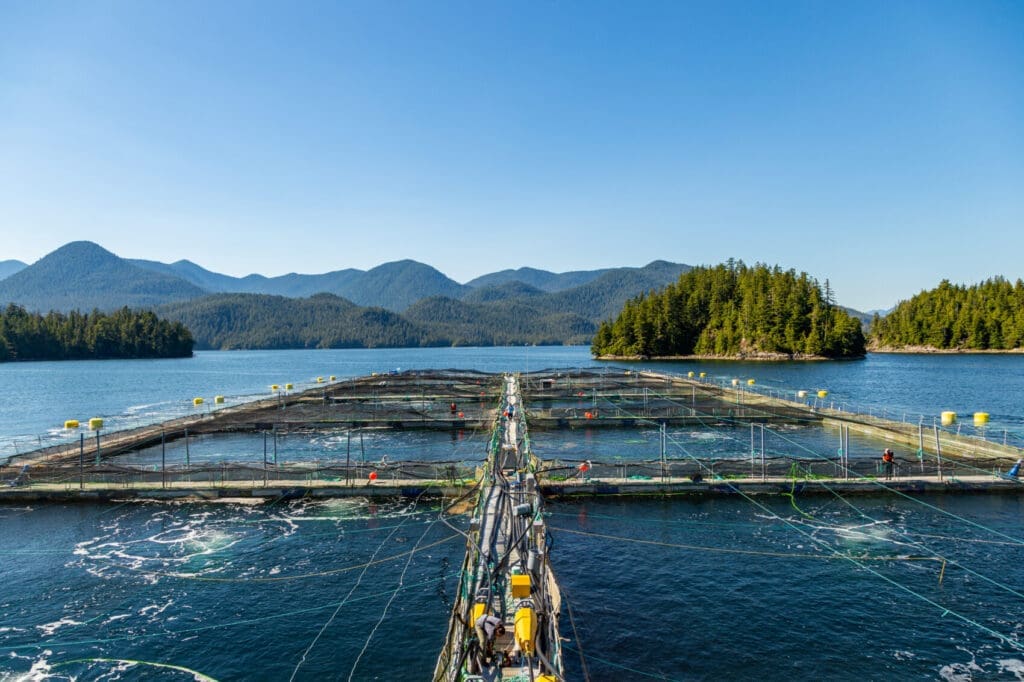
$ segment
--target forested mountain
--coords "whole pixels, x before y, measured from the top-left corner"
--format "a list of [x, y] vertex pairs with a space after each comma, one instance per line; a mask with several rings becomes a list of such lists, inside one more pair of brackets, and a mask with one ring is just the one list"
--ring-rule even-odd
[[5, 260], [0, 262], [0, 280], [4, 279], [28, 266], [24, 263], [17, 260]]
[[187, 260], [183, 260], [170, 264], [134, 259], [131, 263], [150, 270], [183, 278], [210, 293], [255, 293], [295, 297], [307, 297], [320, 293], [332, 293], [364, 306], [377, 306], [400, 312], [421, 298], [437, 295], [460, 297], [468, 289], [428, 265], [409, 260], [386, 263], [367, 271], [347, 269], [312, 275], [293, 273], [276, 277], [253, 275], [237, 278], [209, 271]]
[[444, 343], [433, 339], [429, 330], [408, 321], [398, 314], [379, 308], [364, 308], [331, 294], [321, 294], [308, 298], [293, 298], [256, 294], [217, 294], [193, 301], [165, 305], [158, 309], [162, 316], [183, 322], [192, 332], [198, 349], [274, 349], [295, 348], [408, 347]]
[[944, 279], [937, 288], [922, 292], [906, 301], [902, 301], [885, 317], [874, 316], [871, 327], [871, 347], [899, 349], [908, 346], [968, 350], [1009, 350], [1024, 347], [1024, 283], [1019, 279], [1013, 284], [998, 276], [972, 286], [954, 285]]
[[205, 293], [202, 289], [179, 278], [140, 268], [118, 257], [92, 242], [81, 241], [70, 243], [51, 253], [32, 265], [0, 281], [0, 304], [15, 303], [29, 310], [50, 311], [90, 310], [94, 309], [111, 310], [126, 306], [132, 308], [150, 307], [169, 301], [200, 297]]
[[51, 312], [44, 316], [37, 313], [30, 313], [20, 306], [10, 305], [0, 315], [0, 361], [56, 360], [191, 357], [194, 340], [183, 325], [159, 319], [154, 313], [147, 311], [132, 311], [125, 308], [108, 315], [100, 312], [82, 313], [74, 311], [67, 315]]
[[467, 286], [477, 288], [498, 286], [514, 282], [519, 282], [542, 291], [555, 292], [583, 285], [610, 271], [612, 269], [602, 269], [586, 271], [574, 271], [558, 273], [527, 267], [522, 267], [517, 269], [509, 269], [484, 275], [467, 282]]
[[644, 357], [706, 355], [742, 357], [775, 354], [791, 356], [858, 357], [865, 353], [865, 343], [859, 322], [833, 304], [827, 281], [824, 290], [807, 274], [759, 264], [752, 267], [733, 260], [719, 266], [694, 268], [660, 292], [641, 296], [628, 302], [614, 321], [601, 323], [591, 348], [597, 356], [640, 356]]
[[463, 302], [470, 303], [484, 303], [514, 299], [523, 300], [545, 296], [545, 292], [527, 284], [517, 281], [513, 281], [498, 285], [490, 285], [477, 288], [470, 291], [462, 298]]
[[[544, 287], [509, 279], [502, 285], [477, 287], [459, 284], [431, 266], [410, 260], [388, 262], [367, 271], [348, 269], [313, 275], [291, 274], [271, 278], [256, 274], [238, 278], [209, 271], [186, 259], [169, 264], [146, 260], [120, 258], [91, 242], [72, 242], [22, 270], [17, 279], [0, 280], [0, 303], [15, 302], [33, 310], [116, 309], [125, 305], [140, 307], [205, 296], [211, 293], [259, 293], [303, 298], [319, 293], [331, 293], [363, 306], [377, 306], [401, 312], [417, 301], [436, 296], [467, 300], [473, 303], [522, 298], [557, 288], [562, 297], [544, 299], [544, 311], [573, 312], [594, 320], [608, 315], [629, 297], [674, 280], [687, 266], [657, 261], [641, 268], [621, 268], [555, 274], [526, 267], [473, 280], [506, 279], [510, 273], [544, 281]], [[577, 281], [587, 283], [574, 287], [570, 285]]]
[[408, 319], [432, 330], [433, 339], [445, 341], [446, 345], [506, 345], [535, 344], [539, 345], [584, 344], [590, 339], [596, 327], [594, 322], [572, 312], [555, 312], [539, 310], [531, 301], [505, 300], [499, 303], [472, 304], [444, 297], [433, 297], [416, 303], [404, 313]]
[[358, 304], [378, 306], [401, 312], [417, 301], [432, 296], [445, 296], [459, 299], [468, 289], [429, 266], [410, 260], [403, 260], [378, 266], [366, 272], [356, 286], [351, 286], [348, 291], [335, 292]]
[[142, 268], [183, 279], [210, 293], [221, 293], [225, 292], [240, 293], [278, 293], [268, 291], [268, 278], [261, 275], [254, 275], [238, 278], [210, 271], [188, 260], [181, 260], [168, 264], [155, 261], [139, 259], [126, 259], [132, 264]]
[[122, 259], [91, 242], [72, 242], [0, 283], [0, 303], [15, 302], [31, 310], [114, 310], [126, 305], [136, 308], [164, 306], [161, 311], [193, 328], [199, 348], [271, 348], [321, 346], [408, 346], [445, 344], [586, 343], [600, 321], [617, 312], [630, 298], [673, 281], [689, 266], [657, 261], [640, 268], [629, 267], [557, 274], [529, 268], [495, 274], [498, 281], [512, 274], [540, 281], [548, 288], [566, 287], [577, 281], [586, 283], [551, 292], [513, 278], [498, 285], [474, 287], [457, 283], [430, 266], [409, 260], [386, 263], [366, 271], [347, 269], [316, 275], [292, 274], [270, 278], [259, 275], [236, 278], [209, 271], [186, 259], [169, 264], [152, 261]]
[[674, 281], [682, 274], [690, 270], [690, 266], [660, 261], [655, 261], [641, 268], [624, 268], [612, 270], [582, 286], [549, 295], [541, 305], [546, 309], [571, 311], [596, 322], [607, 319], [620, 311], [625, 302], [641, 293], [662, 288]]

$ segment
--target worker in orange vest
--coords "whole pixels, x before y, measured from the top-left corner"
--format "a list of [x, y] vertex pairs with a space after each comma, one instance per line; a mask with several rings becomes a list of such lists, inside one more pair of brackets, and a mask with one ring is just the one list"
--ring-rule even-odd
[[886, 480], [892, 480], [895, 462], [893, 450], [886, 448], [883, 453], [882, 458]]

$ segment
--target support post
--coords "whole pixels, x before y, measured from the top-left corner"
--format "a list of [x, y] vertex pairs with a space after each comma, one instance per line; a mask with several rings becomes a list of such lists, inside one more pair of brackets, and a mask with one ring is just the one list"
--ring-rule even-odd
[[351, 471], [350, 464], [351, 466], [351, 429], [349, 429], [347, 433], [346, 462], [346, 484], [351, 486], [352, 482]]
[[184, 429], [185, 449], [185, 456], [186, 470], [190, 468], [190, 456], [189, 435], [187, 427]]
[[666, 470], [666, 425], [663, 421], [660, 426], [660, 454], [662, 474], [662, 481], [665, 482], [667, 473]]
[[266, 431], [263, 431], [263, 460], [264, 482], [264, 487], [266, 487], [268, 482], [267, 452], [267, 435]]
[[162, 488], [166, 488], [166, 443], [165, 432], [161, 429], [161, 478]]
[[844, 478], [848, 480], [849, 478], [850, 463], [849, 456], [849, 427], [847, 424], [845, 427], [844, 450], [844, 456], [846, 464], [844, 468]]
[[100, 430], [96, 430], [96, 435], [95, 463], [98, 466], [100, 463], [101, 455]]
[[275, 423], [273, 433], [274, 437], [273, 448], [273, 461], [276, 470], [278, 466], [278, 437], [277, 426]]
[[925, 470], [924, 459], [924, 452], [923, 445], [924, 441], [923, 434], [923, 417], [922, 415], [919, 421], [918, 440], [919, 442], [918, 455], [920, 463], [921, 472], [923, 475]]
[[760, 427], [761, 431], [761, 476], [763, 482], [766, 478], [766, 466], [765, 443], [765, 425], [761, 423]]
[[942, 472], [941, 451], [941, 447], [939, 435], [939, 431], [938, 426], [934, 426], [934, 431], [936, 447], [937, 461], [937, 475], [940, 482], [942, 481]]
[[80, 433], [80, 449], [79, 458], [80, 480], [80, 490], [84, 489], [84, 433]]
[[750, 445], [751, 467], [751, 472], [750, 476], [753, 480], [755, 473], [755, 431], [753, 421], [750, 424]]

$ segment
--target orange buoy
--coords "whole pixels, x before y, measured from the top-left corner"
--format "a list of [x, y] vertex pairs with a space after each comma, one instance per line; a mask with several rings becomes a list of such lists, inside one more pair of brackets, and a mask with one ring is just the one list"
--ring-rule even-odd
[[593, 419], [593, 413], [588, 411], [589, 412], [585, 412], [585, 418], [588, 419]]
[[377, 472], [373, 471], [374, 472], [370, 472], [368, 477], [371, 482], [377, 480], [378, 476]]
[[461, 412], [458, 412], [458, 416], [459, 418], [463, 418], [465, 416], [463, 412], [459, 411]]

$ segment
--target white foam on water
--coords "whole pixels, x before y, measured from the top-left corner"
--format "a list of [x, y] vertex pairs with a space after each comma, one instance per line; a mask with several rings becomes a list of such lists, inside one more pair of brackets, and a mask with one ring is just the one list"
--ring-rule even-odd
[[132, 614], [118, 614], [109, 617], [100, 624], [105, 625], [120, 620], [130, 618]]
[[725, 440], [729, 436], [711, 431], [695, 431], [687, 434], [687, 437], [692, 440], [702, 441], [721, 440]]
[[[77, 678], [65, 675], [54, 675], [47, 657], [52, 656], [52, 651], [44, 650], [38, 659], [33, 661], [30, 668], [27, 672], [14, 674], [0, 673], [0, 682], [37, 682], [59, 680], [67, 680], [72, 681]], [[31, 657], [17, 655], [11, 651], [11, 659], [32, 660]]]
[[1000, 674], [1011, 675], [1017, 680], [1024, 680], [1024, 660], [1018, 659], [1000, 659], [997, 663]]
[[161, 614], [175, 602], [171, 599], [161, 606], [157, 604], [151, 604], [140, 609], [139, 609], [138, 613], [143, 616], [150, 615], [156, 616]]
[[59, 629], [66, 626], [74, 626], [83, 624], [82, 622], [76, 621], [70, 618], [61, 618], [63, 619], [42, 625], [37, 625], [36, 628], [41, 631], [44, 636], [50, 636]]
[[972, 682], [977, 673], [982, 673], [985, 671], [973, 661], [966, 663], [955, 663], [942, 666], [939, 671], [939, 677], [947, 682]]

